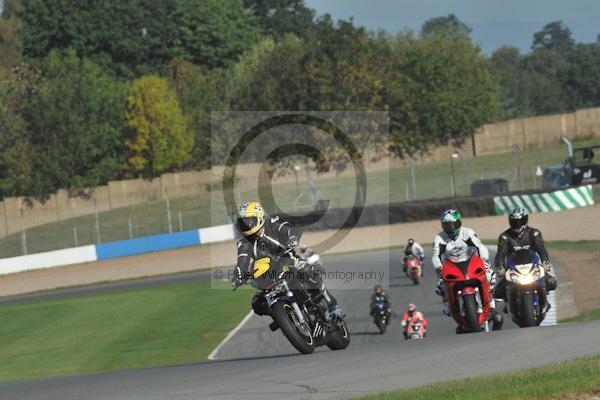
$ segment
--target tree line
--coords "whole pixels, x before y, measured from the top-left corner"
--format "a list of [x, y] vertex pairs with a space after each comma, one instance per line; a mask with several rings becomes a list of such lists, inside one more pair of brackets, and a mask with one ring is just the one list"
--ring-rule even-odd
[[482, 124], [504, 118], [566, 111], [600, 104], [600, 42], [582, 45], [573, 41], [569, 29], [559, 22], [550, 23], [534, 35], [531, 53], [522, 54], [515, 48], [500, 48], [487, 58], [470, 38], [470, 28], [453, 15], [426, 20], [419, 33], [405, 31], [397, 35], [369, 31], [350, 20], [334, 20], [328, 15], [319, 16], [301, 0], [136, 0], [121, 2], [91, 0], [5, 0], [0, 25], [0, 196], [33, 196], [42, 199], [59, 189], [79, 190], [122, 178], [153, 177], [169, 171], [210, 168], [210, 112], [218, 110], [381, 110], [390, 112], [390, 140], [384, 147], [398, 156], [426, 151], [431, 146], [466, 140]]

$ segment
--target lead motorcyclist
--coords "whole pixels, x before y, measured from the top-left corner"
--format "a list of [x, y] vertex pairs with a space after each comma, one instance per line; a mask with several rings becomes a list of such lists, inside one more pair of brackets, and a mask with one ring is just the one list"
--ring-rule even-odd
[[421, 321], [423, 325], [424, 332], [423, 337], [427, 337], [426, 336], [427, 321], [424, 316], [421, 312], [417, 311], [416, 305], [411, 302], [408, 306], [407, 311], [403, 315], [401, 324], [403, 328], [403, 334], [405, 339], [408, 339], [408, 329], [411, 324]]
[[[494, 262], [494, 266], [500, 278], [495, 290], [495, 297], [499, 298], [506, 299], [505, 263], [507, 258], [517, 250], [532, 250], [538, 254], [545, 272], [546, 288], [549, 291], [555, 290], [557, 286], [557, 282], [553, 267], [549, 259], [549, 255], [545, 247], [543, 238], [541, 232], [537, 229], [528, 226], [528, 212], [525, 208], [516, 207], [510, 213], [508, 218], [510, 228], [501, 233], [498, 239], [498, 246], [496, 256]], [[550, 305], [548, 302], [548, 309]]]
[[412, 255], [418, 258], [422, 263], [425, 257], [423, 247], [413, 239], [409, 238], [405, 247], [404, 252], [403, 267], [403, 271], [406, 272], [406, 265], [404, 261], [407, 257]]
[[[444, 288], [444, 284], [441, 277], [442, 263], [442, 258], [446, 251], [450, 250], [454, 253], [460, 253], [464, 252], [466, 254], [468, 247], [472, 247], [476, 248], [486, 267], [486, 277], [491, 287], [496, 281], [495, 273], [489, 262], [489, 252], [487, 248], [481, 241], [475, 231], [469, 228], [462, 226], [462, 216], [457, 210], [449, 209], [442, 213], [441, 218], [442, 231], [434, 238], [432, 262], [439, 279], [435, 292], [443, 298], [443, 311], [445, 315], [450, 315]], [[495, 309], [495, 303], [492, 298], [491, 304], [491, 308]]]
[[[291, 226], [288, 222], [282, 221], [277, 217], [267, 217], [259, 202], [254, 201], [244, 203], [239, 207], [236, 226], [243, 236], [237, 243], [237, 264], [233, 271], [232, 286], [237, 288], [253, 277], [254, 262], [265, 257], [273, 257], [281, 254], [290, 248], [296, 248], [305, 255], [307, 260], [311, 258], [307, 256], [316, 255], [311, 250], [299, 245], [300, 230]], [[325, 287], [322, 278], [324, 271], [319, 262], [307, 266], [311, 269], [308, 274], [301, 274], [307, 283], [309, 288], [320, 291], [328, 306], [330, 317], [340, 319], [345, 316], [342, 310], [337, 304], [336, 300]], [[266, 300], [263, 291], [259, 290], [252, 299], [252, 308], [257, 315], [272, 315]], [[271, 329], [276, 330], [277, 326], [273, 322]]]
[[378, 284], [374, 286], [374, 291], [371, 297], [370, 310], [370, 315], [374, 317], [376, 308], [375, 304], [381, 301], [385, 303], [385, 308], [387, 315], [391, 314], [391, 303], [388, 294], [384, 291], [382, 286]]

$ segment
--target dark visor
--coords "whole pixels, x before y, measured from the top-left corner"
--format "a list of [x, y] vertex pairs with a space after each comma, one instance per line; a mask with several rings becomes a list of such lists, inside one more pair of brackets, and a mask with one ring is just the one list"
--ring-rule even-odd
[[455, 229], [458, 229], [454, 226], [457, 226], [458, 224], [457, 222], [447, 221], [442, 223], [442, 227], [444, 232], [449, 233], [453, 233]]
[[253, 228], [257, 225], [257, 218], [255, 217], [239, 217], [237, 220], [238, 227], [239, 227], [241, 231], [247, 231]]

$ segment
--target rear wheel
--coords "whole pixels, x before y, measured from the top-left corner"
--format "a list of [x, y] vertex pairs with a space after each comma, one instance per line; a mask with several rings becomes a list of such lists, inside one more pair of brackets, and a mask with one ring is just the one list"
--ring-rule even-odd
[[[350, 343], [350, 334], [344, 321], [338, 323], [338, 329], [330, 333], [329, 332], [327, 346], [332, 350], [341, 350], [347, 348]], [[385, 324], [384, 329], [385, 331]]]
[[293, 310], [292, 306], [288, 304], [278, 302], [273, 305], [273, 318], [278, 324], [281, 330], [291, 344], [300, 352], [304, 354], [309, 354], [314, 352], [315, 344], [310, 329], [307, 325], [302, 328], [297, 327], [294, 321]]
[[468, 325], [468, 332], [477, 332], [480, 330], [479, 321], [479, 315], [477, 311], [477, 306], [475, 296], [475, 294], [469, 294], [464, 296], [463, 297], [463, 311], [465, 315], [464, 318]]
[[519, 327], [531, 327], [536, 326], [535, 314], [534, 309], [534, 302], [533, 293], [522, 293], [521, 295], [519, 309]]

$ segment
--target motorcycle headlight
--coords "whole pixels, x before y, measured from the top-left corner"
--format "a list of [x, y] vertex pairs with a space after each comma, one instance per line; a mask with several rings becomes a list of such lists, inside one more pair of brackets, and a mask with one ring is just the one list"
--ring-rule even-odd
[[522, 285], [526, 285], [530, 284], [534, 282], [534, 278], [533, 274], [525, 274], [527, 275], [522, 275], [518, 276], [518, 283]]
[[512, 271], [507, 271], [507, 275], [509, 280], [514, 283], [517, 283], [519, 279], [519, 275], [516, 273]]

